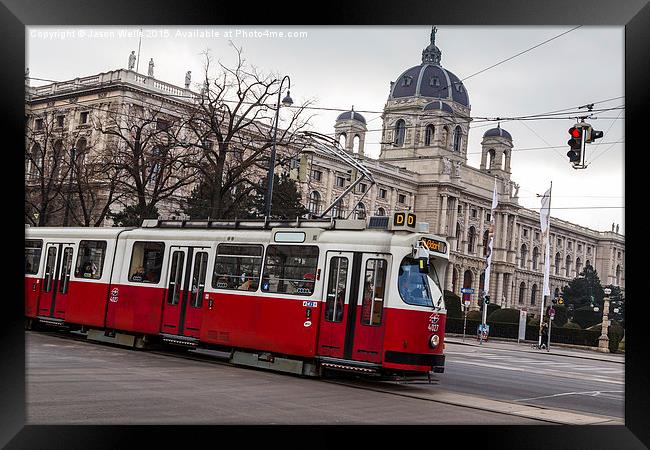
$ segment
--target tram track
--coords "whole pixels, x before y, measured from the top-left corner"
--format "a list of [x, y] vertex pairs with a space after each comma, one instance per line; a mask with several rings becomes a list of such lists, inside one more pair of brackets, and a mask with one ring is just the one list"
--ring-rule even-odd
[[[477, 411], [484, 411], [508, 416], [532, 418], [543, 423], [554, 424], [583, 424], [620, 423], [619, 419], [611, 417], [590, 415], [575, 412], [561, 411], [536, 405], [509, 402], [471, 395], [459, 394], [444, 390], [439, 387], [439, 379], [432, 378], [432, 384], [425, 380], [402, 380], [392, 381], [365, 379], [361, 379], [352, 374], [341, 374], [334, 378], [316, 378], [312, 381], [337, 385], [360, 390], [405, 398], [415, 399], [433, 403], [453, 405]], [[179, 351], [169, 348], [158, 348], [141, 350], [135, 349], [128, 349], [121, 346], [109, 343], [90, 341], [83, 335], [56, 330], [34, 331], [34, 333], [46, 334], [60, 339], [106, 345], [112, 348], [120, 348], [125, 350], [140, 351], [166, 358], [170, 357], [198, 362], [248, 370], [255, 369], [254, 367], [243, 367], [226, 360], [227, 356], [199, 353], [195, 350], [190, 349]], [[282, 375], [297, 376], [286, 373], [273, 372]], [[426, 388], [422, 385], [435, 387], [435, 389]], [[267, 372], [265, 369], [256, 369]]]

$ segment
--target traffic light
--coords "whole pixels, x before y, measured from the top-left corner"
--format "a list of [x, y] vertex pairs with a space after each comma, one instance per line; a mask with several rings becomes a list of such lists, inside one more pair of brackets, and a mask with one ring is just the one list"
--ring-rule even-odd
[[562, 305], [563, 303], [564, 305], [564, 300], [561, 296], [558, 300], [558, 304]]
[[590, 126], [585, 129], [585, 135], [584, 139], [586, 143], [591, 143], [598, 139], [603, 137], [604, 133], [601, 131], [595, 130]]
[[487, 305], [490, 303], [490, 298], [487, 294], [484, 298], [484, 304]]
[[566, 153], [571, 163], [579, 163], [581, 159], [581, 155], [583, 146], [583, 128], [579, 127], [573, 126], [568, 131], [571, 137], [567, 143], [570, 147], [570, 150]]
[[553, 304], [557, 304], [558, 303], [558, 299], [557, 298], [553, 298], [552, 301]]

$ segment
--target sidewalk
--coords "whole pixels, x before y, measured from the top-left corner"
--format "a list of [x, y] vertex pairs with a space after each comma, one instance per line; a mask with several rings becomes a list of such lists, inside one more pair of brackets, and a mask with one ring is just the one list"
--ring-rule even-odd
[[463, 343], [462, 334], [446, 334], [444, 341], [448, 343], [464, 345], [530, 353], [546, 353], [555, 355], [612, 362], [624, 364], [626, 355], [617, 353], [615, 354], [598, 352], [593, 350], [589, 347], [581, 349], [574, 346], [567, 347], [563, 344], [555, 343], [551, 343], [550, 351], [533, 349], [531, 345], [535, 342], [529, 341], [523, 341], [519, 342], [497, 338], [489, 338], [487, 342], [479, 343], [475, 335], [466, 335]]

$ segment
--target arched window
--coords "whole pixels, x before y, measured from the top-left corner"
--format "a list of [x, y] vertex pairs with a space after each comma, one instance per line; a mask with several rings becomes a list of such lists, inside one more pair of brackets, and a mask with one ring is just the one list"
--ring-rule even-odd
[[345, 133], [341, 133], [339, 136], [338, 141], [340, 146], [345, 149], [346, 147], [347, 141], [347, 137]]
[[456, 246], [455, 250], [458, 251], [459, 245], [461, 238], [461, 227], [460, 223], [457, 223], [456, 226], [455, 239], [456, 237]]
[[308, 210], [313, 214], [319, 214], [321, 210], [321, 195], [316, 191], [312, 191], [309, 198], [308, 206]]
[[621, 269], [620, 265], [617, 265], [616, 270], [616, 285], [619, 286], [620, 286], [620, 283]]
[[50, 156], [50, 170], [52, 178], [59, 178], [61, 175], [61, 165], [64, 154], [63, 144], [61, 140], [57, 140], [53, 146], [53, 150]]
[[466, 270], [464, 274], [463, 281], [463, 287], [466, 288], [471, 288], [472, 286], [473, 279], [473, 275], [471, 270]]
[[565, 275], [566, 277], [570, 277], [571, 275], [571, 268], [572, 260], [570, 255], [567, 255], [566, 259], [565, 268]]
[[558, 252], [555, 257], [555, 275], [559, 275], [560, 269], [561, 260], [561, 256], [559, 252]]
[[157, 146], [152, 149], [152, 164], [151, 173], [149, 179], [149, 183], [154, 186], [156, 185], [161, 169], [161, 161], [162, 151], [160, 147]]
[[521, 282], [520, 287], [519, 285], [519, 290], [518, 303], [520, 304], [524, 304], [525, 293], [525, 289], [526, 287], [524, 282]]
[[386, 212], [384, 208], [380, 207], [377, 210], [377, 215], [380, 216], [386, 216]]
[[489, 247], [489, 232], [490, 231], [486, 230], [483, 235], [483, 256], [487, 256]]
[[505, 171], [506, 169], [506, 165], [507, 155], [508, 155], [506, 151], [504, 151], [502, 155], [501, 168], [501, 169]]
[[460, 153], [461, 149], [462, 139], [462, 131], [460, 126], [457, 126], [454, 131], [453, 140], [453, 151], [459, 153]]
[[560, 294], [560, 292], [559, 288], [555, 288], [554, 293], [554, 298], [558, 298]]
[[587, 260], [585, 264], [585, 267], [590, 266], [591, 266], [591, 264], [589, 260]]
[[532, 255], [532, 258], [533, 270], [538, 270], [538, 263], [539, 255], [539, 251], [537, 247], [534, 247]]
[[470, 253], [474, 253], [475, 249], [474, 250], [476, 238], [476, 231], [474, 226], [471, 226], [468, 232], [468, 252]]
[[359, 135], [355, 135], [353, 139], [353, 153], [358, 153], [359, 151], [360, 143], [360, 139]]
[[495, 151], [494, 149], [490, 149], [487, 153], [487, 168], [490, 169], [491, 169], [495, 158]]
[[576, 275], [578, 275], [580, 274], [582, 270], [582, 266], [581, 259], [578, 257], [576, 260]]
[[534, 306], [536, 304], [537, 290], [537, 285], [535, 284], [534, 283], [531, 289], [531, 303], [530, 301], [531, 306]]
[[77, 142], [75, 151], [75, 155], [76, 163], [78, 167], [83, 167], [85, 162], [85, 158], [87, 153], [87, 142], [85, 138], [80, 138]]
[[528, 250], [526, 245], [524, 243], [521, 247], [520, 252], [520, 268], [526, 269], [527, 267]]
[[42, 152], [40, 144], [35, 143], [32, 147], [29, 153], [26, 158], [26, 174], [29, 176], [35, 177], [39, 175], [39, 173], [42, 168]]
[[356, 219], [365, 219], [366, 217], [366, 212], [365, 205], [362, 203], [358, 203], [358, 204], [355, 210], [355, 215]]
[[400, 119], [396, 122], [395, 127], [395, 137], [394, 142], [396, 146], [400, 147], [404, 145], [405, 136], [406, 128], [405, 121], [402, 119]]
[[425, 140], [424, 144], [425, 146], [429, 146], [433, 145], [434, 133], [434, 125], [431, 125], [431, 124], [426, 127], [425, 132]]

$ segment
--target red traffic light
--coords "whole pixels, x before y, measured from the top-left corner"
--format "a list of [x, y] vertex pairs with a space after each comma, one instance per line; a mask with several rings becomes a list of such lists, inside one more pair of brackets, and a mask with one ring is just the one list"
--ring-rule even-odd
[[573, 127], [571, 127], [568, 131], [574, 139], [575, 138], [580, 138], [582, 134], [582, 132], [579, 128]]

